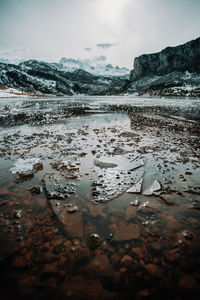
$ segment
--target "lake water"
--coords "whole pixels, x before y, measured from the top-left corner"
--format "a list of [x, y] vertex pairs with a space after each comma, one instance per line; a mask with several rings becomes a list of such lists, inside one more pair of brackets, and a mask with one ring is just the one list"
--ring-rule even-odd
[[35, 99], [0, 99], [0, 239], [1, 291], [5, 299], [72, 299], [130, 299], [159, 298], [174, 299], [185, 299], [193, 294], [198, 295], [200, 276], [199, 270], [200, 264], [199, 254], [200, 162], [199, 137], [200, 99], [190, 99], [119, 97], [98, 97], [77, 96], [73, 97]]

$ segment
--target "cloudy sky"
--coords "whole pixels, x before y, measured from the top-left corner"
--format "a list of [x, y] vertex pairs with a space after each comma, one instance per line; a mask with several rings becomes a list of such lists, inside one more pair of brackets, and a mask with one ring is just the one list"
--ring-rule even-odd
[[9, 58], [17, 57], [22, 58], [32, 58], [58, 61], [62, 57], [88, 59], [96, 63], [111, 63], [114, 65], [125, 66], [132, 69], [134, 57], [147, 53], [157, 52], [168, 46], [174, 46], [185, 42], [200, 36], [200, 0], [0, 0], [0, 57]]

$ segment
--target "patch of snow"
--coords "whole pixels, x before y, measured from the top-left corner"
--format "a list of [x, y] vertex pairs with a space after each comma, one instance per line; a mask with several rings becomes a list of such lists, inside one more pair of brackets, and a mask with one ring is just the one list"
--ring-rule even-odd
[[0, 89], [0, 98], [4, 98], [17, 97], [26, 97], [28, 96], [24, 94], [23, 96], [22, 91], [12, 88], [8, 88], [6, 89]]
[[21, 173], [25, 173], [33, 171], [34, 165], [36, 165], [38, 162], [39, 164], [40, 158], [31, 158], [25, 159], [19, 158], [15, 163], [13, 167], [9, 170], [13, 173], [11, 174]]
[[94, 75], [108, 76], [123, 76], [128, 75], [129, 77], [130, 71], [130, 70], [124, 67], [121, 68], [117, 66], [113, 66], [110, 64], [105, 65], [103, 64], [93, 64], [89, 61], [87, 61], [69, 58], [62, 58], [59, 62], [58, 66], [63, 70], [68, 72], [72, 72], [78, 69], [81, 69]]

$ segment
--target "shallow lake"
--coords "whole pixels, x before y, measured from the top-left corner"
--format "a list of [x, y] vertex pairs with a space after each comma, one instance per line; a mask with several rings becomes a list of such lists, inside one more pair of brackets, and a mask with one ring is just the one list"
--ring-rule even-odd
[[165, 293], [167, 299], [185, 299], [193, 293], [199, 294], [200, 268], [199, 250], [200, 170], [199, 126], [200, 114], [200, 99], [191, 99], [119, 97], [97, 97], [76, 96], [72, 97], [36, 99], [0, 99], [0, 108], [0, 259], [2, 282], [2, 294], [9, 299], [59, 299], [129, 299], [160, 298]]

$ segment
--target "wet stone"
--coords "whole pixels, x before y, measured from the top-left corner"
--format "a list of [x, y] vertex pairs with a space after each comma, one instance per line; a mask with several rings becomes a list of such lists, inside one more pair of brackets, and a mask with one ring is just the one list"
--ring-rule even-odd
[[42, 190], [43, 189], [39, 186], [35, 186], [29, 189], [30, 191], [33, 195], [40, 194], [41, 194]]
[[190, 275], [186, 275], [188, 274], [184, 275], [180, 278], [179, 283], [179, 287], [183, 290], [190, 290], [190, 291], [198, 287], [196, 280]]
[[146, 265], [145, 268], [148, 273], [155, 277], [161, 277], [163, 274], [163, 270], [158, 266], [154, 264], [149, 263], [149, 264]]
[[115, 232], [114, 239], [119, 242], [121, 241], [125, 241], [133, 239], [135, 239], [139, 238], [140, 234], [140, 232], [139, 225], [135, 224], [131, 224], [127, 225], [123, 224], [120, 224], [117, 228]]
[[80, 276], [73, 276], [73, 277], [64, 281], [63, 285], [59, 288], [56, 299], [73, 299], [97, 299], [100, 297], [98, 296], [102, 294], [103, 289], [101, 283], [102, 282], [98, 279], [90, 279]]
[[61, 220], [65, 228], [65, 229], [70, 237], [83, 237], [83, 218], [81, 213], [75, 213], [77, 214], [71, 213], [69, 214], [67, 210], [64, 210], [61, 216]]
[[18, 219], [22, 217], [22, 210], [16, 210], [13, 215], [15, 217], [13, 218], [18, 218]]
[[160, 198], [165, 201], [168, 205], [174, 205], [176, 203], [175, 198], [173, 194], [162, 194], [164, 195], [160, 195]]
[[126, 211], [126, 221], [128, 221], [136, 217], [136, 207], [132, 206], [131, 206], [127, 208]]
[[88, 239], [89, 246], [91, 249], [95, 249], [99, 247], [100, 245], [100, 237], [97, 233], [94, 233], [90, 234], [90, 235]]
[[166, 258], [170, 261], [175, 261], [179, 259], [180, 259], [181, 256], [179, 252], [179, 249], [170, 249], [165, 251], [164, 250], [164, 254]]
[[77, 212], [78, 208], [77, 206], [70, 206], [72, 207], [68, 207], [67, 210], [68, 213], [73, 213]]
[[124, 255], [121, 260], [120, 263], [125, 266], [127, 267], [128, 266], [132, 264], [133, 260], [133, 258], [132, 257], [128, 255]]
[[35, 276], [29, 276], [31, 277], [27, 277], [21, 280], [18, 285], [19, 290], [21, 291], [22, 295], [33, 295], [36, 289], [36, 287], [37, 277]]
[[113, 271], [111, 264], [107, 256], [108, 255], [97, 253], [90, 263], [85, 267], [85, 273], [86, 273], [88, 277], [93, 278], [98, 276], [103, 277], [109, 277], [112, 275]]
[[141, 248], [137, 247], [136, 248], [132, 248], [131, 251], [132, 252], [139, 258], [142, 258], [147, 255], [147, 253], [146, 248], [142, 248], [141, 246]]

